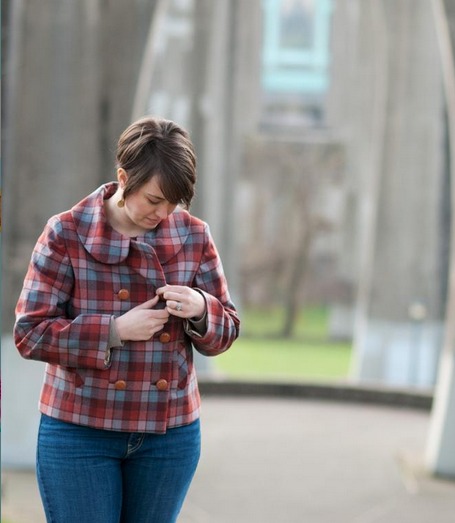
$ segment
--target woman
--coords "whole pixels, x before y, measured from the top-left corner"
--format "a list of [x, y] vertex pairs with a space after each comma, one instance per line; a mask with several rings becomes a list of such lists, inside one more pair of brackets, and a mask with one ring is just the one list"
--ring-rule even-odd
[[200, 452], [199, 396], [192, 354], [193, 347], [208, 357], [226, 351], [238, 336], [239, 320], [228, 291], [219, 256], [206, 224], [188, 213], [196, 181], [196, 157], [187, 133], [173, 122], [146, 117], [130, 125], [120, 137], [117, 150], [117, 182], [105, 184], [67, 211], [51, 218], [37, 242], [16, 309], [15, 342], [23, 358], [47, 362], [40, 402], [41, 420], [38, 438], [37, 461], [38, 481], [48, 523], [162, 523], [175, 522], [197, 466]]

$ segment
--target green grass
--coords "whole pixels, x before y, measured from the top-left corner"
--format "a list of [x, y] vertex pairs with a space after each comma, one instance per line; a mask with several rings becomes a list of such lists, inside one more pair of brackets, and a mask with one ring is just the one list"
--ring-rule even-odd
[[[248, 309], [242, 312], [242, 335], [245, 337], [255, 336], [264, 337], [277, 337], [283, 322], [283, 310], [278, 308], [268, 310]], [[312, 307], [300, 310], [296, 323], [295, 338], [316, 339], [320, 341], [326, 341], [328, 334], [328, 310], [324, 307]]]
[[262, 379], [272, 380], [283, 379], [338, 380], [348, 377], [351, 354], [351, 343], [332, 343], [328, 338], [328, 311], [323, 307], [305, 309], [300, 313], [296, 327], [294, 339], [283, 339], [278, 336], [282, 320], [282, 312], [278, 310], [265, 311], [255, 310], [247, 310], [242, 313], [242, 335], [228, 352], [215, 358], [216, 369], [227, 378]]

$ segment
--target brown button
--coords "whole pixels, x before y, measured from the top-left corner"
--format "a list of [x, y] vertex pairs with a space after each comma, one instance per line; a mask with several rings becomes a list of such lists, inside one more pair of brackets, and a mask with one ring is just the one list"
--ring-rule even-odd
[[120, 289], [117, 295], [120, 300], [126, 300], [129, 298], [130, 294], [128, 290], [126, 289]]
[[126, 381], [122, 380], [119, 380], [115, 382], [114, 387], [117, 390], [125, 390], [126, 388]]
[[157, 381], [156, 386], [158, 390], [163, 391], [167, 390], [168, 388], [168, 384], [167, 380], [163, 379], [161, 379]]
[[164, 332], [160, 334], [159, 338], [160, 342], [164, 343], [168, 343], [171, 339], [171, 337], [169, 333], [168, 332]]

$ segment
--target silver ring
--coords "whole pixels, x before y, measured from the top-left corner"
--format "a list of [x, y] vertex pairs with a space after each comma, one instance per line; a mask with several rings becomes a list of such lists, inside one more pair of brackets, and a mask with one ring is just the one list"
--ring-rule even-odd
[[178, 302], [177, 301], [177, 306], [176, 304], [175, 310], [179, 312], [182, 311], [183, 305], [182, 307], [182, 303]]

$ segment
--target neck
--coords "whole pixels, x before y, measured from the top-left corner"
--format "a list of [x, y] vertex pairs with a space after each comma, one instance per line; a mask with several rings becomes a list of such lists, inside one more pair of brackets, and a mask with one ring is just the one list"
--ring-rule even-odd
[[107, 221], [111, 227], [124, 236], [135, 237], [144, 233], [144, 230], [132, 223], [127, 214], [125, 207], [120, 207], [116, 204], [122, 199], [122, 192], [119, 190], [110, 198], [104, 201], [104, 207]]

